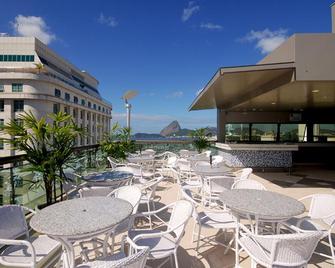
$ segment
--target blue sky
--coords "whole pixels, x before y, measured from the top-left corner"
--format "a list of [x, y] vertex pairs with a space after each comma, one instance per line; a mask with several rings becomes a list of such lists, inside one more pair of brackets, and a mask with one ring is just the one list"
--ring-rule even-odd
[[71, 1], [67, 0], [47, 1], [11, 0], [2, 2], [3, 11], [0, 17], [0, 33], [11, 35], [34, 35], [39, 37], [58, 53], [79, 67], [92, 73], [100, 82], [99, 90], [102, 96], [112, 102], [114, 120], [124, 124], [125, 111], [121, 98], [123, 92], [130, 89], [140, 90], [140, 94], [132, 101], [133, 109], [133, 132], [158, 132], [172, 120], [178, 120], [183, 128], [195, 128], [216, 125], [216, 110], [188, 112], [188, 107], [194, 99], [198, 90], [202, 88], [220, 66], [254, 64], [293, 33], [314, 32], [331, 32], [331, 24], [330, 5], [333, 0], [286, 0], [276, 1], [264, 0], [252, 1], [232, 0], [228, 1], [214, 0], [183, 1], [179, 0], [162, 1], [158, 0], [134, 1], [127, 0], [117, 1]]

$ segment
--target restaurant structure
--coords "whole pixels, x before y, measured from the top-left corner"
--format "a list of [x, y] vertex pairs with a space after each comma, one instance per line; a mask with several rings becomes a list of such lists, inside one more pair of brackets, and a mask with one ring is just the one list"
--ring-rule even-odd
[[235, 166], [272, 167], [291, 167], [293, 163], [317, 163], [334, 165], [335, 161], [333, 156], [335, 145], [335, 4], [331, 6], [332, 12], [332, 33], [322, 33], [294, 34], [272, 52], [255, 65], [226, 67], [219, 68], [191, 105], [188, 110], [217, 109], [218, 149]]

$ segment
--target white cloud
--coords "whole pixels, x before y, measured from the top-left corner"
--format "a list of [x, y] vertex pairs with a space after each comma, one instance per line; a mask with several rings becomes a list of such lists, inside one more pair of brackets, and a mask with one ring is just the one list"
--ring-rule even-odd
[[256, 42], [256, 46], [255, 47], [260, 50], [262, 54], [266, 54], [272, 51], [278, 47], [280, 45], [288, 38], [287, 33], [287, 29], [281, 29], [274, 31], [272, 31], [267, 28], [262, 31], [257, 31], [251, 30], [243, 39], [242, 37], [242, 41], [244, 40], [250, 42]]
[[212, 30], [216, 30], [219, 31], [223, 29], [223, 26], [218, 24], [214, 24], [209, 22], [207, 23], [203, 23], [200, 25], [200, 29], [201, 28]]
[[8, 36], [8, 34], [3, 32], [2, 34], [0, 31], [0, 37], [4, 37]]
[[37, 38], [43, 42], [43, 43], [48, 44], [52, 42], [52, 41], [56, 39], [56, 35], [51, 32], [50, 32], [49, 28], [42, 17], [32, 16], [28, 16], [18, 15], [17, 17], [16, 15], [14, 22], [12, 22], [12, 26], [14, 30], [15, 33], [20, 36], [24, 36], [28, 37], [32, 36]]
[[184, 94], [183, 91], [176, 91], [174, 92], [173, 92], [165, 97], [169, 98], [179, 98], [183, 97]]
[[109, 16], [106, 16], [101, 12], [99, 17], [98, 20], [99, 23], [105, 25], [112, 27], [116, 27], [118, 24], [117, 20], [113, 17]]
[[200, 6], [199, 5], [195, 5], [195, 3], [194, 1], [190, 1], [189, 3], [188, 1], [188, 5], [187, 7], [183, 9], [183, 11], [181, 19], [184, 23], [185, 22], [191, 18], [191, 16], [198, 12], [200, 10]]

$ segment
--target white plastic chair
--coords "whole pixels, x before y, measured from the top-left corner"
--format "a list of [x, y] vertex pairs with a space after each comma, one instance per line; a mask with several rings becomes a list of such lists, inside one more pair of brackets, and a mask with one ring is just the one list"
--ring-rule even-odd
[[331, 255], [319, 252], [314, 253], [332, 260], [335, 268], [335, 252], [334, 243], [332, 239], [332, 233], [335, 229], [335, 195], [329, 194], [312, 194], [304, 197], [298, 200], [303, 202], [310, 201], [310, 203], [307, 216], [300, 218], [293, 218], [287, 221], [284, 225], [293, 230], [299, 232], [306, 232], [321, 231], [323, 235], [322, 234], [322, 239], [327, 238], [329, 245]]
[[60, 259], [61, 253], [61, 244], [45, 235], [40, 235], [32, 237], [29, 236], [29, 230], [26, 221], [24, 211], [28, 211], [35, 214], [36, 212], [28, 208], [16, 205], [6, 205], [0, 207], [0, 266], [18, 267], [41, 268], [54, 266]]
[[238, 180], [243, 180], [248, 179], [251, 174], [252, 174], [253, 170], [252, 168], [242, 168], [242, 169], [236, 172], [235, 173], [235, 178]]
[[255, 180], [247, 179], [242, 179], [237, 181], [232, 185], [231, 189], [247, 189], [262, 190], [266, 190], [265, 186], [261, 183]]
[[[154, 201], [156, 190], [159, 184], [164, 178], [160, 173], [156, 173], [154, 178], [152, 179], [142, 186], [141, 191], [142, 191], [142, 195], [140, 200], [140, 204], [145, 204], [147, 208], [147, 211], [150, 212], [151, 210], [151, 204], [154, 211], [155, 209], [155, 203]], [[152, 227], [152, 224], [151, 217], [148, 217], [150, 227]]]
[[108, 155], [107, 159], [109, 163], [111, 168], [114, 170], [115, 168], [125, 166], [125, 164], [119, 163], [121, 162], [116, 159], [109, 156]]
[[[162, 231], [149, 229], [133, 229], [128, 232], [128, 236], [139, 246], [148, 246], [150, 249], [150, 253], [148, 259], [162, 259], [167, 258], [164, 262], [156, 267], [162, 267], [167, 261], [172, 260], [171, 256], [174, 256], [175, 264], [176, 268], [178, 268], [177, 250], [184, 233], [185, 227], [193, 212], [193, 205], [189, 201], [183, 200], [179, 200], [158, 210], [134, 215], [134, 218], [141, 217], [155, 216], [162, 224], [162, 226], [166, 226], [166, 231]], [[164, 222], [157, 214], [169, 209], [172, 209], [170, 218], [168, 223]]]
[[204, 201], [206, 205], [208, 201], [210, 205], [211, 204], [219, 200], [219, 196], [223, 191], [230, 190], [235, 181], [236, 180], [232, 177], [226, 176], [211, 176], [209, 177], [205, 177], [204, 179], [203, 192], [203, 201]]
[[[205, 211], [197, 212], [197, 207], [201, 205], [201, 200], [195, 198], [191, 190], [187, 189], [181, 187], [182, 198], [189, 201], [193, 204], [194, 208], [193, 213], [193, 218], [195, 222], [192, 234], [193, 242], [196, 234], [197, 237], [197, 244], [196, 248], [197, 254], [199, 250], [199, 246], [201, 238], [201, 231], [203, 228], [208, 229], [222, 229], [224, 235], [227, 230], [231, 230], [236, 231], [237, 222], [235, 217], [227, 210], [220, 210], [216, 211], [210, 210]], [[234, 240], [234, 236], [227, 245], [220, 243], [218, 243], [226, 248], [224, 254], [226, 254], [231, 247]], [[198, 226], [198, 232], [196, 233], [196, 226]], [[208, 239], [209, 241], [212, 239]]]
[[191, 186], [197, 187], [201, 187], [202, 186], [202, 182], [200, 176], [196, 175], [193, 170], [191, 166], [191, 162], [189, 160], [185, 159], [178, 159], [176, 165], [176, 167], [179, 173], [179, 179], [183, 182]]
[[[141, 190], [139, 187], [135, 186], [124, 186], [114, 190], [109, 196], [113, 196], [113, 197], [122, 199], [127, 201], [131, 204], [133, 208], [132, 215], [133, 215], [137, 213], [141, 198], [142, 194]], [[128, 231], [130, 226], [129, 218], [128, 218], [122, 222], [115, 227], [112, 234], [112, 244], [111, 248], [113, 253], [115, 241], [115, 236], [121, 233]]]
[[322, 232], [299, 233], [291, 234], [267, 235], [256, 235], [247, 228], [241, 224], [239, 226], [242, 232], [240, 237], [238, 239], [238, 243], [248, 254], [252, 260], [252, 267], [256, 267], [256, 263], [266, 267], [283, 267], [306, 268], [309, 261], [319, 241], [322, 236]]
[[110, 256], [100, 258], [94, 261], [84, 263], [75, 267], [78, 268], [144, 268], [146, 263], [147, 258], [149, 254], [149, 247], [142, 247], [138, 246], [132, 241], [127, 237], [126, 240], [130, 247], [130, 254], [127, 256], [124, 249], [124, 242], [122, 245], [122, 249], [123, 249], [120, 253], [114, 254]]

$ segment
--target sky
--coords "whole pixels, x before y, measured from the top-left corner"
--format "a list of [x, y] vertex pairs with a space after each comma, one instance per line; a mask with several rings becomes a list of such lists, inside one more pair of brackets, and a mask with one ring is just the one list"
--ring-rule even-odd
[[101, 95], [113, 104], [113, 122], [119, 121], [121, 125], [125, 125], [125, 109], [121, 97], [126, 90], [139, 90], [139, 95], [132, 100], [132, 129], [134, 133], [138, 132], [157, 133], [173, 120], [178, 120], [182, 128], [197, 128], [216, 125], [216, 110], [193, 111], [189, 113], [188, 108], [198, 93], [207, 83], [219, 67], [241, 65], [255, 64], [294, 33], [331, 32], [331, 20], [330, 5], [334, 0], [259, 0], [255, 1], [245, 0], [201, 0], [195, 1], [173, 0], [118, 0], [73, 1], [67, 0], [48, 1], [32, 0], [1, 0], [3, 11], [0, 17], [0, 35], [29, 36], [36, 36], [59, 54], [81, 69], [89, 72], [99, 80], [99, 90]]

